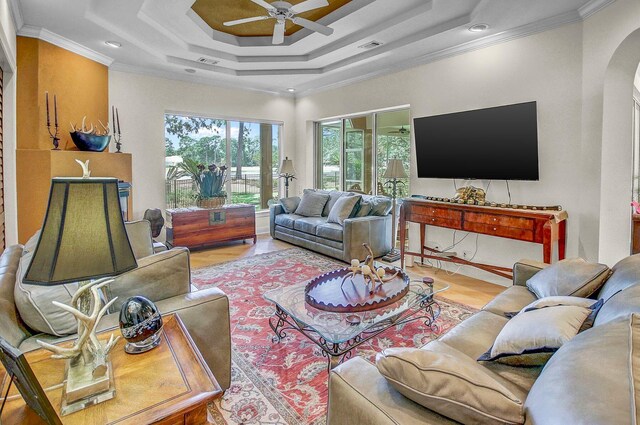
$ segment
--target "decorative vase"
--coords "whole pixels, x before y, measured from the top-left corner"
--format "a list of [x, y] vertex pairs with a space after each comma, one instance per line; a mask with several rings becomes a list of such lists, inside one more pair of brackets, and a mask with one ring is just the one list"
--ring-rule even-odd
[[214, 197], [201, 199], [198, 200], [198, 207], [203, 208], [216, 208], [221, 206], [225, 204], [226, 200], [226, 196], [218, 196]]
[[105, 150], [109, 144], [111, 137], [110, 135], [102, 135], [90, 134], [81, 132], [77, 132], [73, 131], [75, 132], [70, 132], [71, 138], [74, 143], [78, 149], [82, 151], [86, 151], [101, 152]]
[[125, 346], [125, 352], [132, 354], [139, 354], [150, 350], [159, 345], [163, 323], [162, 318], [155, 304], [147, 298], [140, 296], [135, 296], [130, 298], [122, 305], [119, 318], [121, 332], [127, 343]]

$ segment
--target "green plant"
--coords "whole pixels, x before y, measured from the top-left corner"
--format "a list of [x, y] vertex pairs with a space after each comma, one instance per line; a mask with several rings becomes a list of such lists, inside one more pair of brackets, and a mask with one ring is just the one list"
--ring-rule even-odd
[[226, 196], [224, 189], [227, 167], [223, 165], [219, 167], [213, 164], [206, 167], [189, 158], [185, 158], [182, 162], [170, 168], [168, 172], [167, 176], [176, 179], [185, 176], [189, 176], [195, 184], [198, 194], [196, 199], [206, 199], [216, 197], [222, 197]]

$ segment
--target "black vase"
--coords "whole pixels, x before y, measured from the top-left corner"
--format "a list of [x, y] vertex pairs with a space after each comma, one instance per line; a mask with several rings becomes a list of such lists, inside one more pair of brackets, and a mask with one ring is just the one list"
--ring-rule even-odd
[[135, 296], [130, 298], [122, 305], [119, 318], [121, 333], [126, 340], [125, 351], [130, 354], [139, 354], [150, 350], [159, 345], [161, 338], [160, 338], [163, 325], [162, 317], [155, 304], [147, 298], [140, 296]]

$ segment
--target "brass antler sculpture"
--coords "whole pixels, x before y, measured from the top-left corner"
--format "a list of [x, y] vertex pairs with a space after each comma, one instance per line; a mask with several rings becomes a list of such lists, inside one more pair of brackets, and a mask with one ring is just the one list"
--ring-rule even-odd
[[111, 305], [115, 302], [117, 298], [113, 299], [101, 308], [102, 302], [99, 291], [103, 287], [113, 281], [113, 279], [101, 279], [81, 286], [71, 299], [71, 307], [53, 300], [53, 304], [75, 316], [78, 320], [78, 338], [72, 347], [67, 348], [54, 345], [38, 340], [37, 341], [42, 347], [54, 353], [51, 358], [64, 359], [72, 359], [72, 361], [83, 361], [85, 365], [92, 365], [92, 375], [97, 378], [105, 375], [107, 371], [107, 358], [108, 354], [118, 341], [120, 336], [114, 337], [114, 333], [105, 345], [97, 339], [96, 330], [100, 320], [106, 313]]
[[384, 278], [386, 271], [383, 267], [375, 268], [373, 252], [367, 243], [363, 243], [363, 245], [369, 252], [362, 265], [358, 259], [353, 259], [351, 262], [350, 272], [345, 275], [341, 283], [341, 287], [349, 277], [353, 283], [353, 277], [359, 274], [363, 274], [364, 281], [366, 286], [369, 287], [369, 294], [371, 295], [381, 288], [384, 283], [393, 279], [398, 275], [398, 271], [388, 278]]

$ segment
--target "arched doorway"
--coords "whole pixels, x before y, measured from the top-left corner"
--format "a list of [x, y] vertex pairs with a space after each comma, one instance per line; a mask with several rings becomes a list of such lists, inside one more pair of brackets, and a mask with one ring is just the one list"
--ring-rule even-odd
[[599, 260], [608, 264], [612, 264], [629, 254], [631, 235], [631, 209], [629, 205], [631, 200], [633, 172], [633, 95], [634, 79], [640, 60], [640, 27], [628, 35], [615, 51], [610, 61], [605, 75], [603, 97], [602, 157], [601, 162], [601, 190], [599, 244]]

